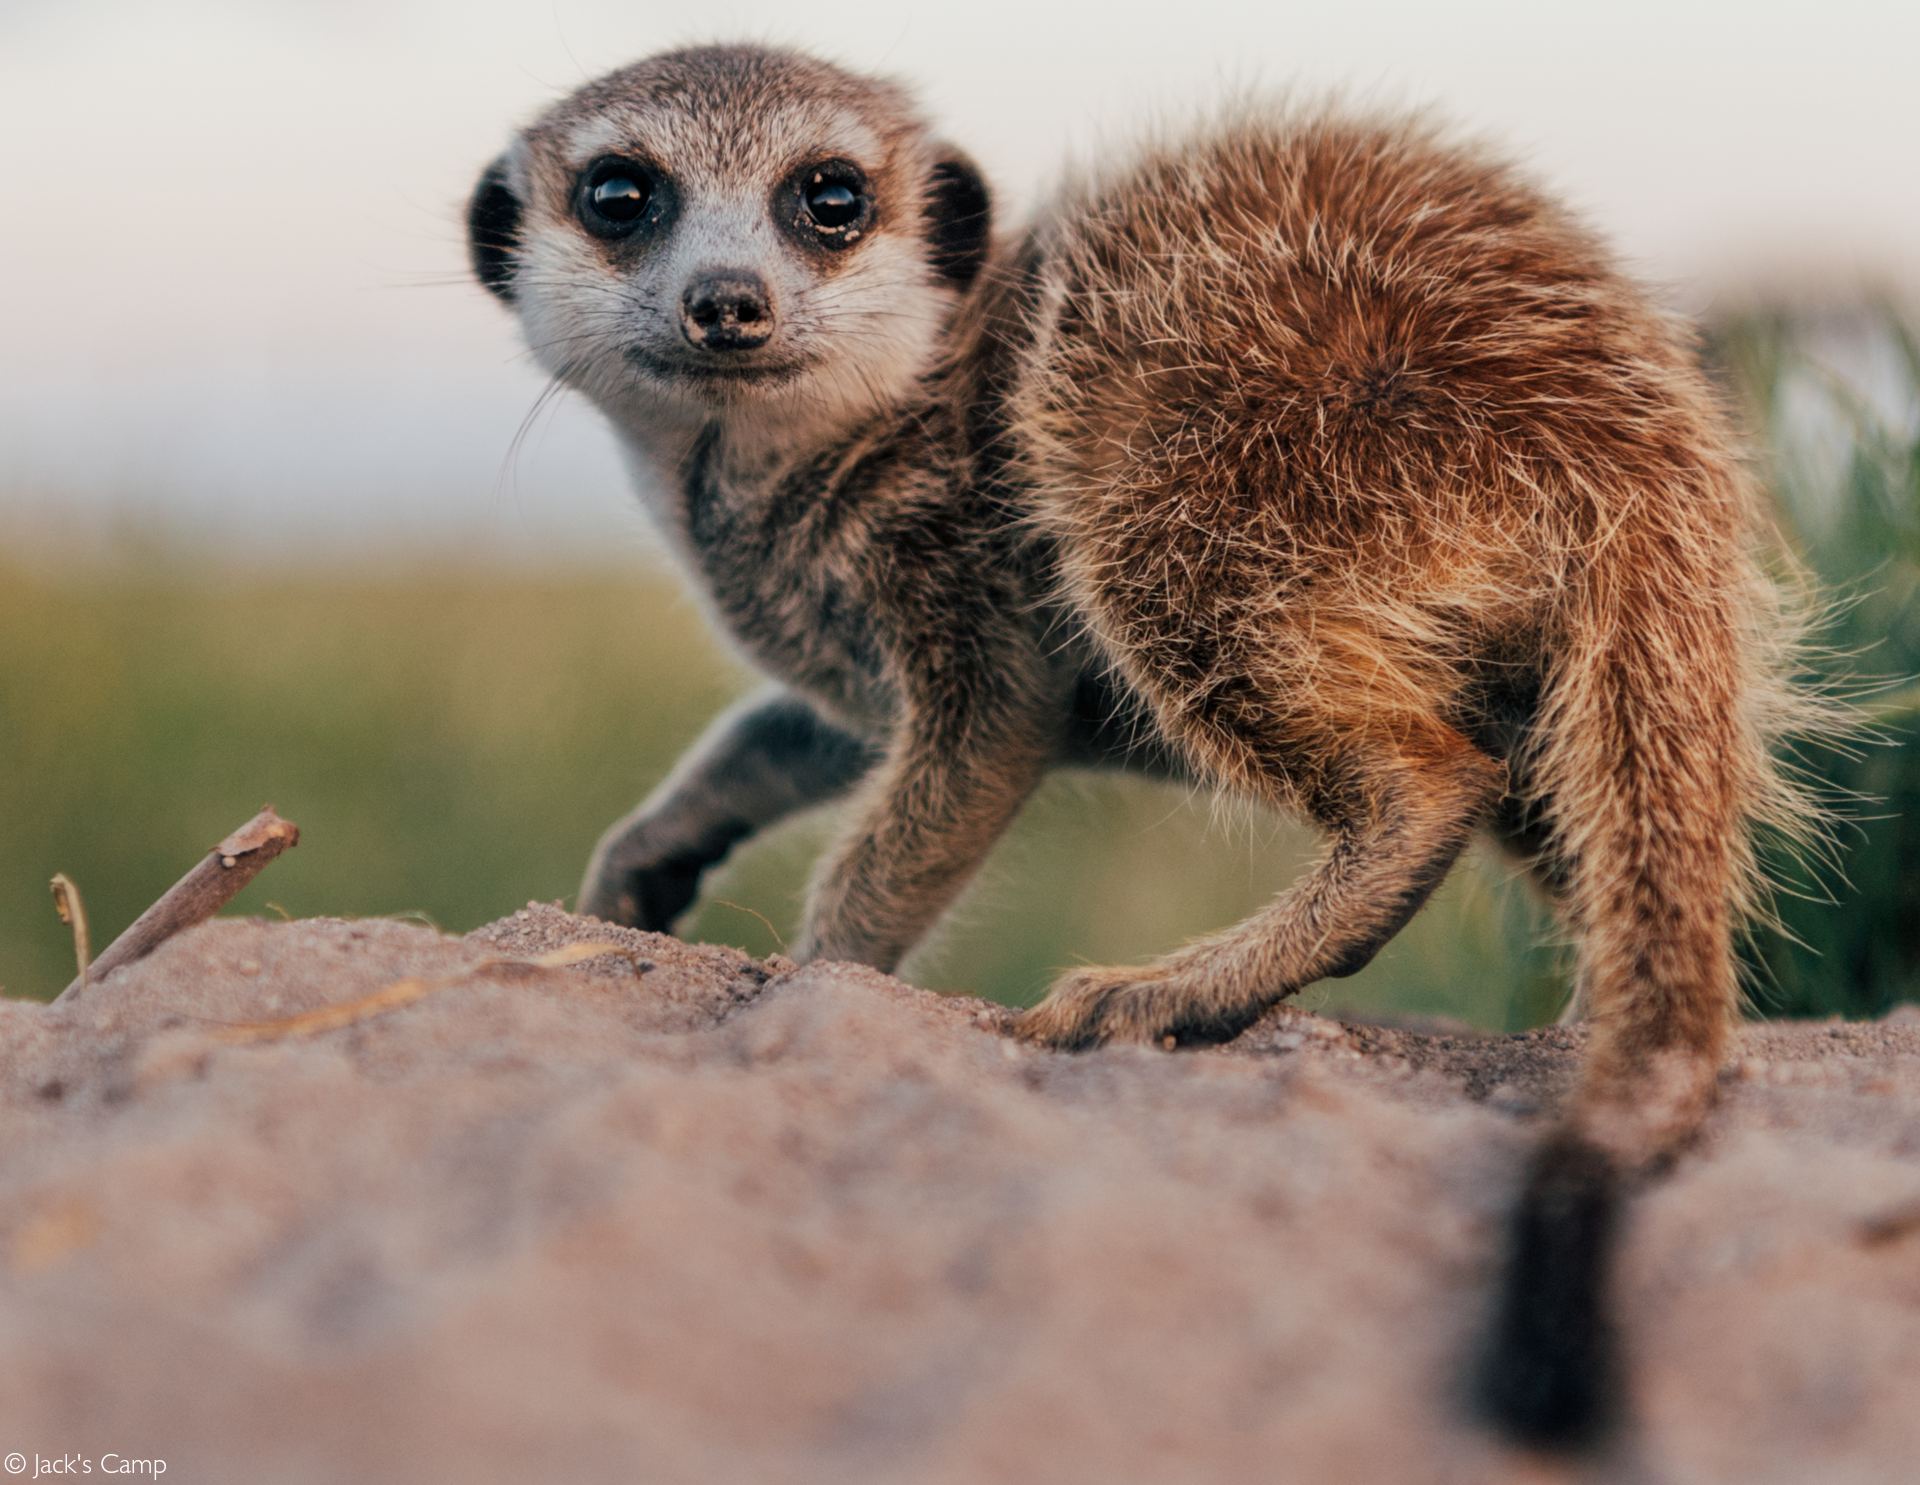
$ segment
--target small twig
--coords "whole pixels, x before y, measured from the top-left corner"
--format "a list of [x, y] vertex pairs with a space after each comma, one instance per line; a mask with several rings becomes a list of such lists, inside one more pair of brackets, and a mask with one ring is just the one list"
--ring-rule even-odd
[[280, 817], [269, 807], [228, 836], [115, 939], [91, 966], [64, 989], [54, 1003], [69, 1000], [91, 984], [97, 984], [117, 969], [144, 957], [175, 934], [212, 916], [286, 849], [298, 843], [298, 827]]
[[77, 982], [84, 987], [88, 979], [91, 960], [90, 936], [83, 901], [77, 885], [63, 873], [55, 873], [50, 884], [57, 912], [62, 922], [71, 926], [77, 970]]

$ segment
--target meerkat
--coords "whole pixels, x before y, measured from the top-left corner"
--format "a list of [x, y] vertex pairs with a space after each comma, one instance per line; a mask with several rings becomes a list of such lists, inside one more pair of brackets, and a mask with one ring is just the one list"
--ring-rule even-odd
[[988, 188], [968, 156], [933, 132], [902, 87], [787, 51], [730, 45], [665, 53], [590, 83], [534, 120], [483, 174], [468, 207], [473, 270], [516, 313], [539, 364], [601, 408], [635, 468], [644, 499], [721, 626], [769, 680], [598, 844], [579, 898], [583, 913], [665, 931], [732, 847], [791, 812], [853, 793], [850, 823], [817, 870], [795, 956], [894, 968], [944, 911], [1050, 768], [1132, 768], [1307, 816], [1327, 833], [1325, 854], [1265, 911], [1142, 967], [1073, 969], [1015, 1023], [1018, 1036], [1058, 1049], [1230, 1039], [1305, 984], [1358, 971], [1427, 899], [1477, 831], [1520, 852], [1574, 935], [1592, 1042], [1571, 1111], [1525, 1186], [1492, 1393], [1522, 1432], [1573, 1437], [1594, 1419], [1603, 1238], [1618, 1182], [1677, 1146], [1703, 1117], [1738, 1001], [1733, 936], [1757, 896], [1756, 829], [1808, 830], [1815, 808], [1772, 759], [1772, 743], [1807, 710], [1788, 682], [1791, 607], [1760, 564], [1761, 509], [1684, 327], [1657, 308], [1578, 221], [1495, 157], [1419, 120], [1249, 107], [1084, 174], [1015, 231], [993, 231]]

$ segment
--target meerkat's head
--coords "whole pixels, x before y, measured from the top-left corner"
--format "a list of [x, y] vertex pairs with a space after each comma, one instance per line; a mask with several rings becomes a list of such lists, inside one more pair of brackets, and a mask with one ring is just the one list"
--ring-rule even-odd
[[694, 417], [844, 418], [896, 398], [935, 362], [942, 333], [989, 251], [989, 196], [970, 160], [934, 139], [897, 86], [785, 51], [731, 45], [664, 53], [590, 83], [537, 119], [482, 176], [469, 203], [471, 265], [481, 282], [518, 312], [533, 352], [554, 374], [635, 423], [678, 412]]

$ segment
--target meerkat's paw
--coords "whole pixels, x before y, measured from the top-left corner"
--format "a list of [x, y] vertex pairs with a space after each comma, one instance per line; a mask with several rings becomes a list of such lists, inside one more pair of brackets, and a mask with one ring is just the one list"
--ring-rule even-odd
[[1190, 985], [1163, 969], [1148, 967], [1088, 967], [1060, 976], [1043, 1001], [1017, 1016], [1012, 1031], [1021, 1039], [1062, 1050], [1079, 1051], [1111, 1043], [1171, 1046], [1228, 1040], [1248, 1023], [1240, 1017], [1226, 1018]]
[[578, 899], [577, 913], [623, 926], [670, 933], [675, 922], [694, 903], [703, 874], [711, 863], [710, 855], [670, 842], [653, 842], [644, 831], [630, 829], [620, 835], [610, 831], [590, 861]]

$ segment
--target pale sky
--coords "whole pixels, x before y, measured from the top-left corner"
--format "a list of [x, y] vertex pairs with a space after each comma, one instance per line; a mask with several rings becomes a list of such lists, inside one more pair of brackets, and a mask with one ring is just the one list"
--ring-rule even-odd
[[820, 0], [813, 4], [327, 0], [262, 3], [0, 0], [0, 528], [47, 520], [54, 506], [82, 525], [111, 508], [265, 551], [351, 550], [371, 532], [495, 548], [638, 547], [640, 533], [604, 436], [583, 409], [560, 409], [502, 474], [515, 425], [540, 388], [503, 313], [465, 279], [459, 208], [472, 178], [520, 119], [590, 75], [672, 43], [744, 36], [792, 42], [917, 82], [933, 113], [984, 165], [1013, 212], [1066, 161], [1248, 85], [1344, 87], [1379, 101], [1432, 104], [1518, 152], [1686, 307], [1755, 281], [1919, 285], [1920, 4], [1865, 1], [1563, 5], [1496, 0], [1290, 5], [1231, 0], [1101, 6], [1006, 0], [915, 6]]

